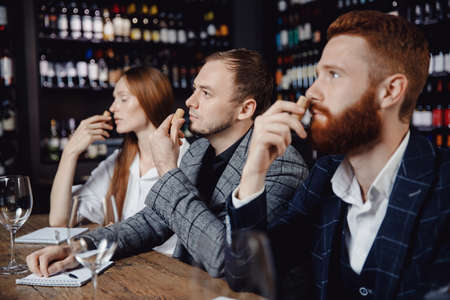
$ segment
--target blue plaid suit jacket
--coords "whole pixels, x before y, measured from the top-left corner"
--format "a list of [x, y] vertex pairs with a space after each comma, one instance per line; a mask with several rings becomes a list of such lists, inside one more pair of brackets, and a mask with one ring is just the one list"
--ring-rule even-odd
[[[368, 255], [375, 255], [376, 267], [370, 271], [375, 273], [374, 299], [422, 299], [425, 292], [450, 282], [450, 151], [435, 149], [425, 137], [412, 134], [401, 164], [390, 197], [387, 211], [376, 238], [381, 250]], [[278, 270], [282, 270], [305, 252], [302, 260], [310, 262], [314, 281], [314, 299], [333, 299], [333, 295], [327, 294], [331, 255], [333, 251], [333, 241], [345, 214], [341, 214], [343, 201], [333, 193], [330, 181], [343, 158], [339, 156], [328, 156], [319, 160], [313, 168], [307, 180], [300, 186], [291, 202], [288, 210], [274, 227], [268, 231]], [[244, 210], [233, 208], [228, 198], [232, 231], [243, 229], [260, 229], [266, 226], [266, 221], [263, 215], [248, 214], [249, 211], [264, 212], [265, 201], [263, 196], [244, 206]], [[235, 273], [244, 272], [245, 265], [235, 266], [243, 261], [242, 258], [226, 270], [227, 279], [232, 287], [243, 286], [233, 280], [242, 277]], [[296, 238], [298, 247], [292, 243]]]

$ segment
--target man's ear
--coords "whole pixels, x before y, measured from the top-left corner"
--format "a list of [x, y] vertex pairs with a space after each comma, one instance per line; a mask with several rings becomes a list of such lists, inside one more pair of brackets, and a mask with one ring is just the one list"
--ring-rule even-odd
[[257, 104], [255, 99], [251, 98], [249, 98], [240, 104], [240, 108], [238, 116], [238, 120], [251, 119], [255, 112]]
[[390, 76], [385, 79], [380, 83], [379, 88], [378, 98], [381, 108], [384, 109], [391, 107], [398, 104], [403, 101], [406, 91], [409, 82], [407, 78], [404, 74], [398, 73]]

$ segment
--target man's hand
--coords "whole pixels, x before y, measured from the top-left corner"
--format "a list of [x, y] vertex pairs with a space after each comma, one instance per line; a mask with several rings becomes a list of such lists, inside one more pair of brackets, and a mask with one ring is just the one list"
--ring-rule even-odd
[[79, 263], [76, 261], [74, 256], [70, 254], [70, 247], [66, 245], [61, 246], [50, 246], [36, 251], [28, 255], [26, 259], [27, 264], [30, 271], [37, 275], [47, 277], [53, 274], [58, 273], [67, 269], [71, 269], [76, 267]]
[[150, 146], [154, 163], [160, 177], [161, 177], [170, 170], [176, 168], [178, 159], [181, 141], [180, 138], [184, 137], [184, 136], [180, 129], [185, 121], [184, 118], [175, 119], [172, 123], [173, 114], [170, 114], [150, 137]]
[[256, 118], [247, 159], [242, 175], [238, 193], [238, 198], [243, 199], [261, 190], [264, 186], [264, 182], [267, 171], [274, 160], [279, 156], [283, 154], [291, 142], [291, 130], [293, 130], [301, 137], [305, 139], [307, 135], [300, 121], [306, 110], [294, 102], [284, 101], [277, 101], [262, 115]]

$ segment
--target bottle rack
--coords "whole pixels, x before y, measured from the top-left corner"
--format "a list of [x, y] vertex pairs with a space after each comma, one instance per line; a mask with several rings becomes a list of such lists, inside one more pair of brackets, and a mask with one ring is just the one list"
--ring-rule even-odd
[[[212, 52], [229, 49], [231, 45], [230, 27], [231, 3], [227, 0], [203, 1], [205, 0], [121, 1], [108, 0], [104, 1], [66, 1], [36, 0], [35, 7], [36, 14], [39, 75], [39, 106], [41, 151], [40, 164], [56, 165], [60, 157], [49, 150], [50, 120], [55, 119], [58, 135], [62, 136], [63, 125], [71, 118], [75, 118], [77, 122], [91, 115], [102, 112], [109, 107], [112, 102], [113, 88], [121, 73], [129, 67], [143, 65], [156, 67], [168, 77], [174, 89], [176, 105], [183, 107], [185, 99], [190, 95], [192, 80], [198, 71], [204, 57]], [[92, 165], [105, 157], [86, 154], [80, 159], [80, 163], [87, 163]], [[108, 144], [108, 155], [120, 145], [120, 136], [115, 135], [113, 142]]]
[[412, 120], [412, 128], [423, 133], [437, 146], [450, 148], [450, 105], [449, 101], [450, 87], [450, 40], [442, 37], [441, 33], [448, 30], [450, 22], [450, 5], [448, 1], [437, 0], [429, 1], [411, 1], [401, 0], [397, 1], [375, 0], [338, 0], [334, 1], [314, 0], [277, 0], [278, 9], [275, 18], [276, 34], [274, 40], [276, 44], [276, 61], [275, 74], [277, 98], [294, 101], [301, 95], [303, 95], [315, 79], [315, 68], [326, 40], [326, 29], [332, 21], [340, 15], [351, 10], [372, 9], [404, 16], [409, 20], [423, 29], [430, 44], [430, 50], [432, 55], [428, 81], [418, 101]]
[[420, 96], [415, 110], [413, 114], [412, 124], [412, 128], [420, 132], [429, 138], [433, 143], [439, 147], [450, 148], [450, 42], [448, 38], [444, 38], [439, 34], [448, 31], [450, 23], [450, 2], [446, 1], [432, 0], [434, 1], [409, 1], [405, 8], [405, 15], [408, 20], [414, 23], [422, 29], [425, 33], [429, 42], [431, 58], [430, 60], [429, 75], [426, 85]]
[[13, 25], [11, 21], [15, 13], [14, 8], [9, 1], [4, 1], [0, 3], [0, 39], [2, 42], [0, 48], [0, 175], [11, 174], [18, 173], [20, 167], [18, 161], [19, 142], [18, 133], [18, 115], [15, 76], [15, 62], [16, 58], [14, 56], [16, 44], [12, 32]]

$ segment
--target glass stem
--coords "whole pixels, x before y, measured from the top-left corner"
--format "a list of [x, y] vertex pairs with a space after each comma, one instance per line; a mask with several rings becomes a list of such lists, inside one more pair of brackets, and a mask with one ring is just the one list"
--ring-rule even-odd
[[92, 271], [91, 269], [92, 275], [93, 297], [94, 300], [97, 299], [97, 276], [98, 278], [95, 267]]
[[9, 268], [13, 267], [17, 265], [15, 258], [15, 230], [10, 230], [10, 241], [11, 239], [10, 248], [11, 256], [10, 261], [8, 266]]

